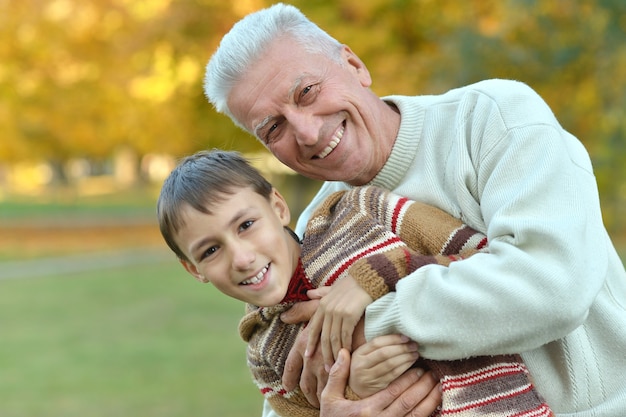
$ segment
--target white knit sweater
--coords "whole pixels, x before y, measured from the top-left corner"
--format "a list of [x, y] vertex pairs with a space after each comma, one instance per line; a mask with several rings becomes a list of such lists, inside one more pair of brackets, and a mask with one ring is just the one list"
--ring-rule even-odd
[[[399, 283], [396, 290], [367, 307], [366, 334], [368, 338], [390, 333], [402, 333], [417, 341], [423, 357], [450, 360], [471, 356], [521, 352], [539, 390], [559, 417], [626, 417], [626, 273], [603, 225], [596, 183], [588, 154], [581, 143], [561, 127], [544, 101], [524, 83], [492, 79], [436, 96], [391, 96], [383, 99], [395, 104], [401, 112], [401, 126], [391, 157], [372, 183], [443, 209], [489, 237], [489, 256], [461, 261], [448, 268], [435, 265], [422, 268]], [[350, 187], [343, 183], [327, 182], [300, 218], [297, 231], [302, 231], [312, 209], [330, 193]]]

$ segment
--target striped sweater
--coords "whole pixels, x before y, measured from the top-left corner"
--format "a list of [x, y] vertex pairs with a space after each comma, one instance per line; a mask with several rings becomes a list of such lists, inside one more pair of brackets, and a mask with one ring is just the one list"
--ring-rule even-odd
[[[439, 209], [404, 198], [375, 187], [359, 187], [351, 190], [338, 192], [329, 196], [310, 218], [303, 241], [300, 263], [291, 280], [287, 295], [279, 305], [264, 308], [248, 305], [239, 326], [241, 336], [248, 344], [248, 364], [256, 384], [277, 413], [283, 416], [319, 416], [319, 410], [311, 406], [299, 389], [289, 392], [282, 387], [281, 380], [287, 355], [304, 325], [289, 325], [281, 322], [278, 316], [296, 302], [307, 300], [306, 292], [310, 289], [330, 285], [349, 274], [375, 299], [395, 290], [398, 280], [420, 267], [432, 264], [448, 266], [452, 262], [487, 250], [487, 238]], [[436, 361], [421, 358], [418, 365], [432, 370], [440, 380], [443, 388], [443, 403], [436, 415], [467, 417], [483, 415], [496, 416], [540, 417], [553, 416], [552, 412], [535, 390], [522, 359], [517, 355], [468, 358], [456, 361]]]

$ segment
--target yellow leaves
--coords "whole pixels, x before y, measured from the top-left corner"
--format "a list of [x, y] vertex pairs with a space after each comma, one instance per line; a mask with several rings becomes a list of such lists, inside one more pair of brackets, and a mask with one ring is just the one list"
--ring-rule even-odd
[[130, 92], [133, 97], [156, 103], [162, 103], [170, 99], [177, 88], [192, 85], [200, 76], [201, 67], [197, 61], [191, 57], [186, 56], [177, 60], [174, 59], [172, 47], [168, 44], [161, 44], [153, 51], [153, 63], [148, 74], [144, 76], [140, 76], [133, 79], [130, 84]]
[[151, 20], [162, 14], [170, 6], [171, 0], [118, 0], [131, 14], [131, 15], [139, 20]]
[[85, 36], [86, 33], [89, 33], [99, 26], [99, 13], [95, 6], [89, 2], [83, 2], [68, 0], [52, 0], [43, 10], [43, 17], [50, 21], [61, 25], [68, 35], [75, 37]]
[[70, 17], [73, 11], [73, 2], [70, 0], [52, 0], [43, 11], [44, 16], [50, 20], [55, 21], [60, 21], [65, 20]]
[[231, 2], [232, 8], [236, 15], [240, 18], [254, 11], [267, 7], [264, 1], [260, 0], [240, 0]]

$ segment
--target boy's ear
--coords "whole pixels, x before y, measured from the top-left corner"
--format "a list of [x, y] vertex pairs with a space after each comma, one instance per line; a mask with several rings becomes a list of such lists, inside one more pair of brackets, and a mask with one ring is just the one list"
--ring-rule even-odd
[[290, 215], [290, 211], [288, 205], [286, 201], [280, 193], [273, 187], [272, 193], [270, 197], [270, 202], [274, 211], [280, 220], [283, 226], [288, 226], [291, 220]]
[[179, 259], [179, 261], [186, 271], [190, 274], [198, 281], [202, 283], [207, 283], [210, 281], [202, 275], [194, 264], [188, 261], [183, 259]]

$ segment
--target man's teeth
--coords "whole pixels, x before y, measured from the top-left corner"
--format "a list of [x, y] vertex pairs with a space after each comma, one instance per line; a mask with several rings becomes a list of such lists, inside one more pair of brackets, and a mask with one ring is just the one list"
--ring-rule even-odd
[[251, 278], [241, 282], [242, 285], [248, 285], [261, 283], [263, 279], [268, 270], [268, 267], [266, 266], [255, 276]]
[[327, 147], [320, 153], [316, 156], [320, 159], [324, 158], [333, 151], [340, 142], [344, 132], [345, 127], [342, 127], [333, 137], [331, 141]]

